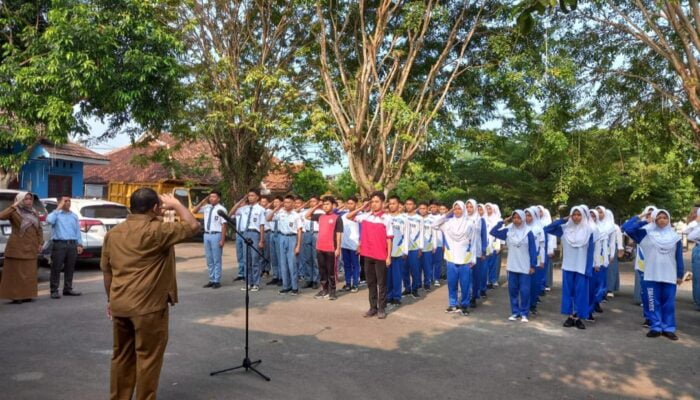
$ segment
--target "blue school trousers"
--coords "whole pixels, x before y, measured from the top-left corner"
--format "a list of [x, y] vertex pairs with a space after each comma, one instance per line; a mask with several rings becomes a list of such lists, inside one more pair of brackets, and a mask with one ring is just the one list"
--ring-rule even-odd
[[403, 266], [406, 261], [403, 256], [391, 258], [391, 264], [388, 269], [387, 274], [387, 293], [386, 297], [387, 301], [400, 301], [402, 296], [402, 276]]
[[[469, 295], [469, 291], [471, 287], [472, 269], [469, 265], [458, 265], [451, 262], [447, 262], [447, 273], [448, 295], [449, 306], [454, 307], [468, 307], [470, 298]], [[458, 299], [458, 292], [460, 292], [459, 300]]]
[[522, 273], [508, 271], [508, 289], [511, 307], [511, 311], [512, 315], [522, 316], [527, 317], [529, 314], [531, 298], [531, 294], [530, 293], [532, 285], [533, 275]]
[[436, 248], [436, 252], [433, 256], [433, 276], [432, 281], [438, 281], [441, 277], [442, 271], [442, 267], [444, 256], [444, 247], [441, 246]]
[[341, 257], [343, 261], [346, 286], [351, 287], [359, 287], [360, 272], [359, 257], [356, 250], [341, 248]]
[[[421, 266], [422, 278], [422, 285], [424, 289], [429, 289], [431, 285], [432, 281], [433, 269], [433, 259], [434, 255], [431, 250], [429, 251], [423, 251], [422, 256]], [[419, 274], [418, 280], [419, 288], [421, 284], [421, 274]]]
[[562, 276], [562, 287], [561, 314], [568, 315], [577, 314], [579, 318], [585, 318], [589, 317], [589, 279], [586, 275], [571, 271], [564, 270]]
[[416, 291], [420, 286], [421, 260], [422, 257], [419, 256], [419, 250], [408, 251], [407, 264], [408, 268], [404, 269], [407, 273], [404, 274], [404, 285], [406, 289], [412, 291]]
[[648, 281], [645, 284], [648, 290], [648, 296], [650, 328], [652, 331], [663, 332], [676, 332], [675, 310], [676, 284], [662, 282]]

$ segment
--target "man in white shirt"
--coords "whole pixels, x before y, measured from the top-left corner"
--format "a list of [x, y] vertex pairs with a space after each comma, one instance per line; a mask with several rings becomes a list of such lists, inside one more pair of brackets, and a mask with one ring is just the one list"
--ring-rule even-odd
[[281, 204], [277, 206], [267, 218], [267, 220], [276, 223], [278, 239], [278, 258], [280, 265], [280, 271], [282, 283], [282, 288], [277, 292], [280, 294], [287, 294], [296, 295], [299, 293], [298, 282], [298, 272], [296, 259], [300, 251], [302, 239], [303, 222], [300, 214], [295, 211], [294, 206], [294, 196], [287, 195]]
[[[251, 240], [254, 246], [255, 244], [260, 251], [264, 248], [265, 219], [265, 209], [258, 204], [260, 194], [257, 189], [250, 189], [246, 197], [237, 203], [231, 211], [230, 215], [235, 215], [236, 221], [236, 228], [245, 238]], [[249, 285], [251, 291], [256, 292], [260, 289], [261, 262], [257, 252], [250, 250], [250, 256], [248, 257], [249, 250], [243, 242], [240, 251], [237, 244], [237, 250], [242, 257], [239, 260], [239, 277], [235, 279], [240, 281], [240, 277], [250, 273]], [[249, 266], [248, 259], [252, 260]], [[247, 289], [243, 286], [242, 290]]]
[[201, 211], [204, 217], [203, 222], [203, 239], [209, 279], [208, 283], [202, 287], [217, 289], [221, 287], [222, 257], [222, 252], [226, 237], [226, 221], [217, 213], [220, 211], [227, 212], [226, 208], [220, 204], [221, 196], [219, 191], [213, 191], [205, 198], [193, 209], [192, 213], [197, 213]]

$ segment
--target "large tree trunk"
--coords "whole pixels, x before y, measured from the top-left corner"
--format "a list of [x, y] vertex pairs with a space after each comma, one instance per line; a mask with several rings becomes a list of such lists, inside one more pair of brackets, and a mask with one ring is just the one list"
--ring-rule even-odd
[[3, 168], [0, 168], [0, 189], [5, 189], [9, 188], [9, 184], [17, 177], [17, 173], [8, 170]]

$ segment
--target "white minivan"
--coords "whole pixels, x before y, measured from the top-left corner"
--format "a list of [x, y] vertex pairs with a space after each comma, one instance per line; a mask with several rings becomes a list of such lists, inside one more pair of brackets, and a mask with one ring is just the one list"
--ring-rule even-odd
[[[84, 249], [83, 253], [78, 257], [81, 259], [100, 259], [102, 247], [104, 237], [108, 231], [116, 225], [124, 221], [129, 213], [128, 208], [122, 204], [101, 200], [71, 198], [71, 211], [78, 214]], [[41, 199], [49, 213], [53, 211], [57, 208], [57, 202], [56, 198]]]

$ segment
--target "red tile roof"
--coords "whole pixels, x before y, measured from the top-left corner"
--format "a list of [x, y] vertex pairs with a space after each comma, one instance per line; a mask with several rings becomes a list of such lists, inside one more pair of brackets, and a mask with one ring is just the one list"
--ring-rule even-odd
[[[192, 181], [197, 184], [210, 185], [217, 183], [222, 179], [220, 174], [218, 161], [212, 154], [211, 149], [206, 141], [190, 142], [173, 152], [172, 156], [182, 168], [178, 171], [169, 170], [161, 163], [151, 161], [140, 163], [139, 160], [163, 148], [172, 148], [176, 146], [176, 140], [170, 135], [164, 133], [157, 139], [144, 146], [127, 146], [106, 154], [111, 162], [109, 166], [84, 166], [84, 182], [94, 184], [105, 184], [111, 182], [154, 182], [177, 181]], [[291, 186], [292, 178], [288, 172], [288, 168], [281, 166], [268, 174], [263, 180], [264, 187], [275, 193], [287, 192]], [[291, 165], [290, 169], [295, 172], [301, 165]], [[274, 159], [278, 163], [282, 162], [278, 159]]]

